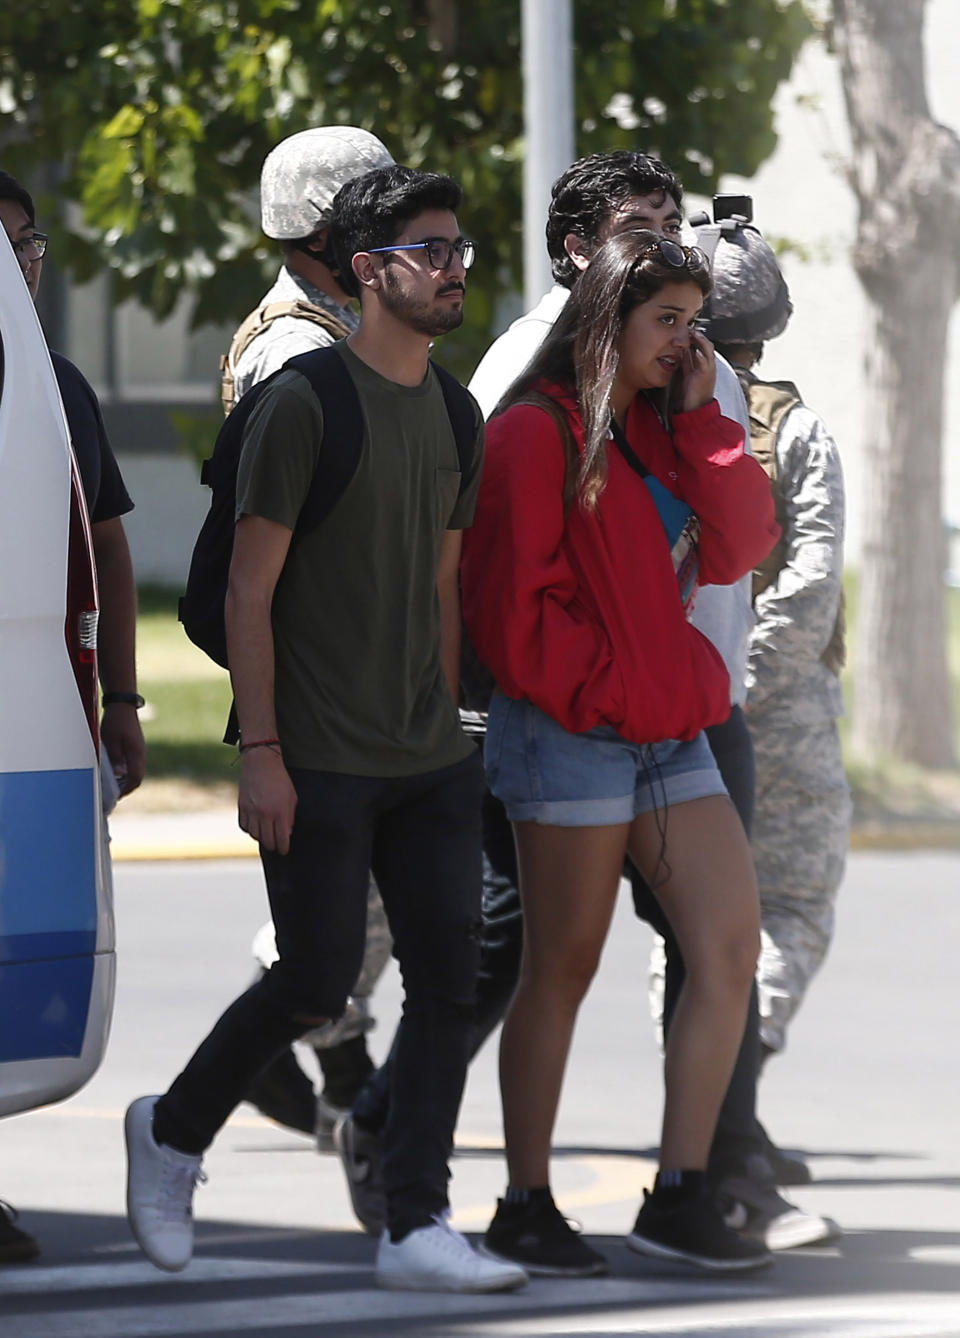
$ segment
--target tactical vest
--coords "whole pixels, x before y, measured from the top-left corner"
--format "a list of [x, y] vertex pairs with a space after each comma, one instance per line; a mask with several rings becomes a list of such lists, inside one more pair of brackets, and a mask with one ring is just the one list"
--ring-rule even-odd
[[[770, 479], [776, 519], [781, 528], [781, 537], [768, 556], [754, 571], [752, 590], [753, 599], [775, 582], [786, 561], [787, 505], [780, 485], [776, 446], [780, 428], [787, 413], [802, 402], [796, 386], [789, 381], [767, 382], [752, 379], [746, 389], [750, 420], [751, 449], [754, 456], [764, 469]], [[829, 642], [820, 659], [837, 676], [845, 663], [845, 599], [842, 590], [836, 620]]]
[[252, 311], [237, 329], [227, 353], [220, 357], [221, 383], [221, 399], [225, 415], [229, 414], [237, 402], [235, 387], [235, 369], [240, 358], [253, 341], [266, 331], [276, 320], [291, 316], [309, 321], [326, 329], [337, 341], [350, 333], [350, 328], [327, 310], [303, 298], [268, 303]]

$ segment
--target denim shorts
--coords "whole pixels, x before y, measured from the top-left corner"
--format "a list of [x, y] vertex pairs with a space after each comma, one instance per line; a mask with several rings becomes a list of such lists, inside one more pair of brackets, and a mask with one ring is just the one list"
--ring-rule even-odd
[[496, 692], [490, 704], [484, 756], [489, 788], [502, 801], [511, 820], [561, 826], [604, 826], [631, 822], [638, 814], [695, 799], [728, 794], [703, 731], [690, 741], [667, 740], [639, 746], [624, 739], [610, 726], [599, 726], [585, 733], [571, 733], [527, 700], [514, 700]]

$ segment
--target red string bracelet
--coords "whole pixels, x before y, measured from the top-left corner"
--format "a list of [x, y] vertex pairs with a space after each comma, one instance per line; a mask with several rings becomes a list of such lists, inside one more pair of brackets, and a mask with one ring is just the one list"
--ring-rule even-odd
[[247, 743], [241, 742], [239, 745], [239, 752], [242, 754], [249, 750], [261, 747], [279, 747], [281, 742], [278, 737], [253, 741]]

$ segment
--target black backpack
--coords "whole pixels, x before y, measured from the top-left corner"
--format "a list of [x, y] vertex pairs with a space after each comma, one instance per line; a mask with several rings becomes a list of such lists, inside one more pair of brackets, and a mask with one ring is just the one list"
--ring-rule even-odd
[[[179, 602], [179, 617], [190, 640], [222, 667], [228, 668], [224, 609], [234, 537], [237, 475], [245, 426], [262, 392], [279, 375], [279, 370], [247, 390], [220, 428], [211, 457], [203, 463], [200, 481], [212, 488], [211, 505], [194, 546], [185, 592]], [[343, 358], [334, 346], [312, 350], [289, 359], [280, 370], [296, 370], [308, 380], [323, 409], [324, 437], [315, 474], [294, 530], [292, 543], [317, 526], [330, 513], [354, 475], [360, 459], [364, 424], [358, 393]], [[474, 402], [461, 384], [441, 366], [431, 363], [440, 383], [456, 443], [462, 478], [470, 474], [476, 430]]]

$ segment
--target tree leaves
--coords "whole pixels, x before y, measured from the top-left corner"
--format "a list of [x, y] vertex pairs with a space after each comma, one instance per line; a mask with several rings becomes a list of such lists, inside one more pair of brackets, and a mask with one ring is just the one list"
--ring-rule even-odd
[[[360, 125], [378, 134], [401, 162], [451, 173], [465, 187], [461, 223], [480, 243], [466, 325], [457, 340], [465, 367], [483, 351], [497, 295], [519, 284], [523, 134], [519, 0], [458, 4], [451, 0], [322, 0], [304, 6], [296, 0], [38, 0], [0, 15], [0, 87], [8, 112], [2, 166], [28, 179], [33, 168], [50, 161], [64, 165], [64, 196], [79, 203], [102, 264], [117, 270], [117, 297], [135, 296], [161, 317], [184, 289], [193, 295], [195, 323], [237, 319], [255, 303], [276, 257], [263, 240], [251, 204], [263, 159], [280, 138], [311, 125], [340, 122]], [[749, 176], [774, 146], [771, 98], [810, 29], [799, 0], [605, 0], [604, 5], [575, 5], [577, 152], [638, 145], [677, 168], [688, 189], [710, 191], [722, 170]], [[89, 268], [89, 253], [65, 240], [57, 255]]]

